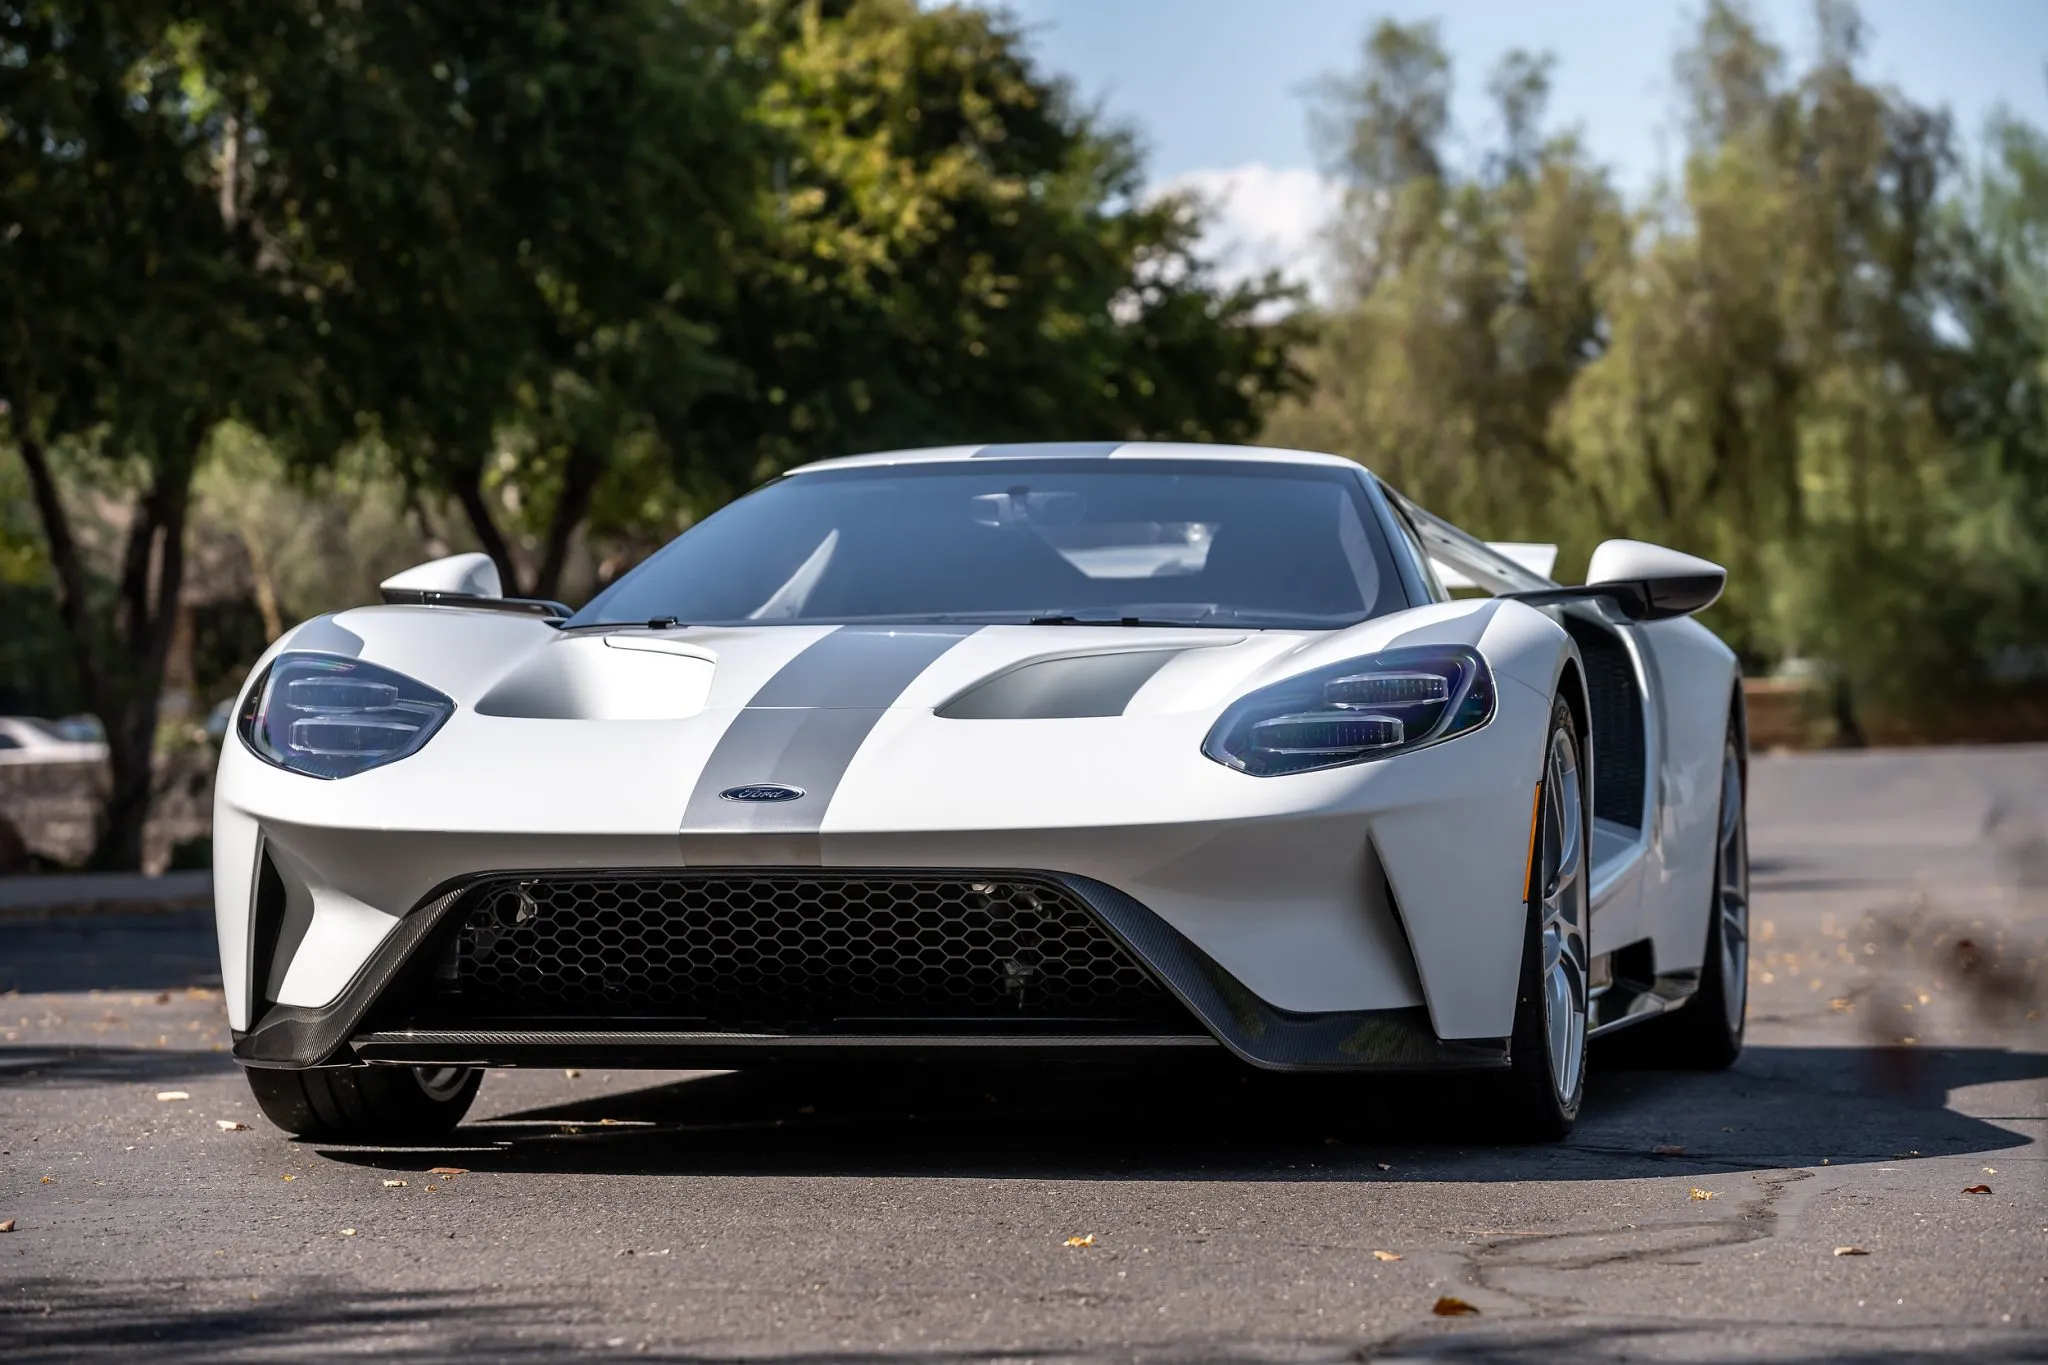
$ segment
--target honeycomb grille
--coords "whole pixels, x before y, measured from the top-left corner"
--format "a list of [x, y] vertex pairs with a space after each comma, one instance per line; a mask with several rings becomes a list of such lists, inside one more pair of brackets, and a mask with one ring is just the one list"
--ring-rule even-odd
[[471, 889], [454, 912], [458, 927], [438, 970], [439, 999], [469, 1017], [700, 1019], [725, 1027], [819, 1025], [858, 1020], [1081, 1020], [1191, 1023], [1182, 1009], [1072, 893], [1049, 881], [959, 874], [865, 874], [857, 876], [744, 873], [579, 874], [496, 880]]

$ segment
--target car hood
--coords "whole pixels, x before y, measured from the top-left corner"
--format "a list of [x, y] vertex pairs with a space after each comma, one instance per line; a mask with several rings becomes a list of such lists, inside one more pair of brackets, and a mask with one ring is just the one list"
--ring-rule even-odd
[[1478, 644], [1497, 603], [1467, 600], [1400, 612], [1337, 631], [1010, 625], [783, 625], [560, 631], [534, 618], [488, 611], [396, 606], [353, 609], [310, 621], [287, 634], [274, 649], [310, 650], [370, 660], [428, 683], [477, 715], [528, 720], [677, 721], [734, 709], [915, 709], [958, 720], [1074, 719], [1216, 711], [1246, 690], [1306, 669], [1402, 644]]

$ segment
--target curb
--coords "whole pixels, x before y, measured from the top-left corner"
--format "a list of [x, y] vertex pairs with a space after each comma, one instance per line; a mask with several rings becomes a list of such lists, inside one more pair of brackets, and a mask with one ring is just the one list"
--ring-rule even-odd
[[93, 916], [166, 914], [212, 907], [212, 872], [200, 870], [168, 873], [154, 877], [141, 874], [55, 874], [0, 878], [0, 922]]

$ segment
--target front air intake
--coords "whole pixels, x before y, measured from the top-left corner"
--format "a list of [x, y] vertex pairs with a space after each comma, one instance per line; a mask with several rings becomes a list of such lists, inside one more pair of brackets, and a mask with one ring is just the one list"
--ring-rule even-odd
[[818, 1028], [863, 1023], [1044, 1021], [1169, 1025], [1179, 1031], [1198, 1031], [1188, 1014], [1072, 891], [1039, 876], [993, 873], [730, 871], [511, 874], [485, 880], [462, 892], [435, 958], [431, 986], [415, 999], [436, 1022], [688, 1020], [710, 1027]]

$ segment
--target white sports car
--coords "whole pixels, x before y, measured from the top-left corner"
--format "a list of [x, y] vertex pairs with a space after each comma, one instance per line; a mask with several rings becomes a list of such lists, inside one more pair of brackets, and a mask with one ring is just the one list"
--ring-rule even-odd
[[220, 762], [214, 832], [218, 934], [235, 1048], [266, 1114], [290, 1132], [339, 1139], [431, 1137], [461, 1119], [487, 1066], [723, 1067], [797, 1058], [847, 1065], [890, 1055], [1052, 1057], [1210, 1053], [1275, 1071], [1492, 1073], [1505, 1132], [1562, 1135], [1581, 1106], [1589, 1037], [1641, 1024], [1671, 1065], [1726, 1066], [1742, 1045], [1747, 938], [1743, 715], [1735, 656], [1688, 615], [1716, 599], [1725, 573], [1707, 561], [1633, 541], [1602, 544], [1581, 588], [1549, 580], [1550, 546], [1489, 547], [1412, 505], [1353, 462], [1323, 454], [1199, 445], [1082, 443], [943, 448], [834, 459], [783, 476], [703, 521], [578, 610], [505, 597], [483, 555], [436, 560], [386, 582], [386, 604], [323, 615], [286, 633], [252, 671]]

